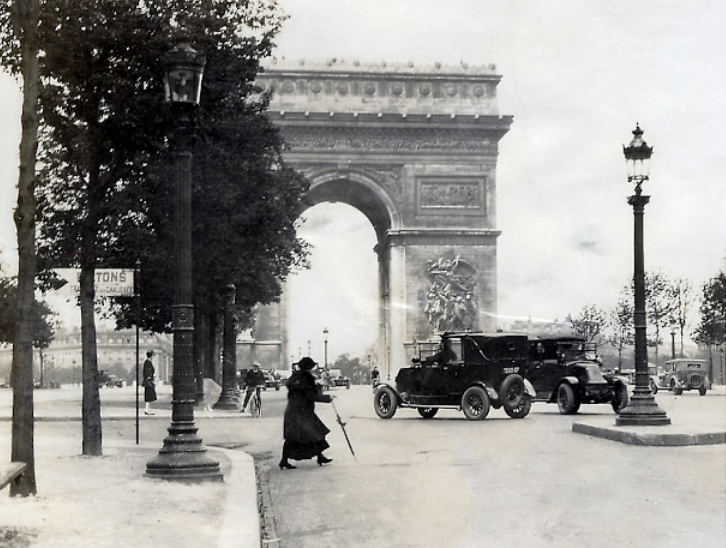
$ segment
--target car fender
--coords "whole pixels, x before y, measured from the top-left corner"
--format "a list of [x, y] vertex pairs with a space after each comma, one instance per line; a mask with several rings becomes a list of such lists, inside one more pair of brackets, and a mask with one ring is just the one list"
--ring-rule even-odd
[[573, 376], [566, 376], [561, 378], [560, 383], [557, 384], [567, 383], [571, 385], [579, 385], [579, 380], [577, 377]]
[[499, 401], [499, 395], [497, 391], [493, 387], [482, 381], [477, 381], [470, 384], [467, 388], [469, 387], [476, 386], [480, 387], [485, 390], [487, 394], [491, 401]]
[[528, 379], [524, 378], [525, 392], [533, 398], [536, 396], [536, 391], [531, 383]]
[[374, 394], [381, 390], [383, 387], [388, 388], [392, 390], [396, 397], [399, 405], [406, 405], [406, 403], [399, 392], [396, 388], [395, 385], [389, 382], [380, 382], [375, 389]]

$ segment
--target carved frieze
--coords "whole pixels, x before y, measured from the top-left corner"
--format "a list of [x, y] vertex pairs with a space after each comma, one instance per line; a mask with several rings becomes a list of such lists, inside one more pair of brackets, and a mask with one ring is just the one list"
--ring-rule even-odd
[[452, 251], [427, 263], [426, 274], [430, 284], [427, 293], [424, 311], [432, 328], [436, 332], [451, 331], [473, 329], [476, 324], [477, 307], [474, 298], [475, 281], [476, 269]]
[[480, 214], [486, 213], [486, 180], [483, 176], [477, 177], [468, 177], [452, 175], [444, 177], [439, 176], [433, 177], [418, 177], [416, 181], [417, 209], [420, 214], [459, 212], [463, 214], [475, 213]]
[[364, 130], [359, 130], [340, 128], [307, 128], [285, 127], [283, 133], [286, 141], [293, 151], [315, 150], [320, 151], [380, 151], [403, 152], [452, 152], [450, 151], [477, 153], [495, 152], [495, 147], [489, 139], [484, 137], [482, 132], [455, 130], [406, 130], [375, 128]]

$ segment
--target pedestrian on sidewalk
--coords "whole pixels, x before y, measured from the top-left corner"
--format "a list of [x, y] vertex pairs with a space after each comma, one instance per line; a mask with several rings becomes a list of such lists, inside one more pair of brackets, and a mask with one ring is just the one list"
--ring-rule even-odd
[[309, 357], [304, 357], [297, 364], [298, 370], [294, 371], [286, 383], [288, 390], [288, 403], [285, 411], [283, 428], [284, 442], [282, 452], [282, 457], [279, 463], [280, 469], [296, 469], [294, 465], [290, 464], [289, 459], [296, 460], [304, 460], [316, 457], [320, 467], [333, 461], [322, 454], [329, 446], [325, 438], [330, 431], [314, 412], [316, 402], [331, 403], [334, 396], [323, 394], [311, 371], [317, 364]]
[[151, 403], [157, 400], [157, 396], [155, 388], [155, 369], [152, 362], [152, 358], [154, 355], [154, 350], [149, 350], [145, 353], [147, 357], [143, 365], [143, 379], [142, 384], [144, 387], [145, 415], [155, 415], [151, 410]]

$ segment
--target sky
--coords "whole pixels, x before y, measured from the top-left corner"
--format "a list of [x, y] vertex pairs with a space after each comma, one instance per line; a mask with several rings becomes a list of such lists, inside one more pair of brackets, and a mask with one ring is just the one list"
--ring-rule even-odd
[[[726, 125], [726, 73], [724, 67], [726, 4], [715, 0], [609, 0], [550, 0], [546, 2], [506, 0], [335, 0], [279, 0], [288, 18], [278, 39], [275, 56], [290, 59], [326, 60], [333, 57], [347, 60], [484, 65], [494, 63], [502, 79], [498, 87], [499, 113], [515, 117], [511, 129], [500, 143], [497, 179], [498, 277], [498, 311], [502, 324], [515, 319], [554, 320], [577, 314], [586, 304], [610, 309], [633, 274], [633, 214], [626, 198], [634, 191], [627, 181], [622, 146], [630, 141], [636, 122], [645, 131], [644, 138], [654, 148], [650, 177], [643, 190], [652, 197], [645, 211], [645, 269], [689, 279], [696, 289], [726, 266], [726, 152], [719, 136]], [[329, 355], [363, 355], [377, 334], [377, 273], [373, 230], [361, 214], [341, 204], [324, 204], [307, 211], [301, 234], [313, 244], [312, 269], [294, 277], [290, 284], [292, 349], [306, 354], [309, 340], [313, 354], [322, 357], [324, 327], [329, 331]], [[11, 214], [16, 194], [20, 99], [11, 80], [0, 78], [0, 259], [11, 272], [17, 263]]]

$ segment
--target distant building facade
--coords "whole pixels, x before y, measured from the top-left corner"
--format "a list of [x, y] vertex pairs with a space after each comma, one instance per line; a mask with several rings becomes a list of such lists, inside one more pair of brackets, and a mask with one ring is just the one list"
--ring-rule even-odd
[[[134, 376], [136, 364], [136, 329], [116, 330], [99, 328], [96, 333], [98, 370], [123, 370]], [[82, 364], [81, 332], [79, 327], [59, 329], [49, 347], [41, 351], [34, 348], [34, 371], [41, 371], [41, 365], [46, 372], [56, 369], [74, 369]], [[170, 335], [145, 332], [139, 332], [139, 365], [143, 364], [147, 350], [154, 350], [154, 362], [157, 378], [162, 381], [169, 382], [171, 376], [173, 363], [173, 343]], [[9, 371], [12, 363], [12, 346], [8, 345], [0, 349], [0, 369]]]

